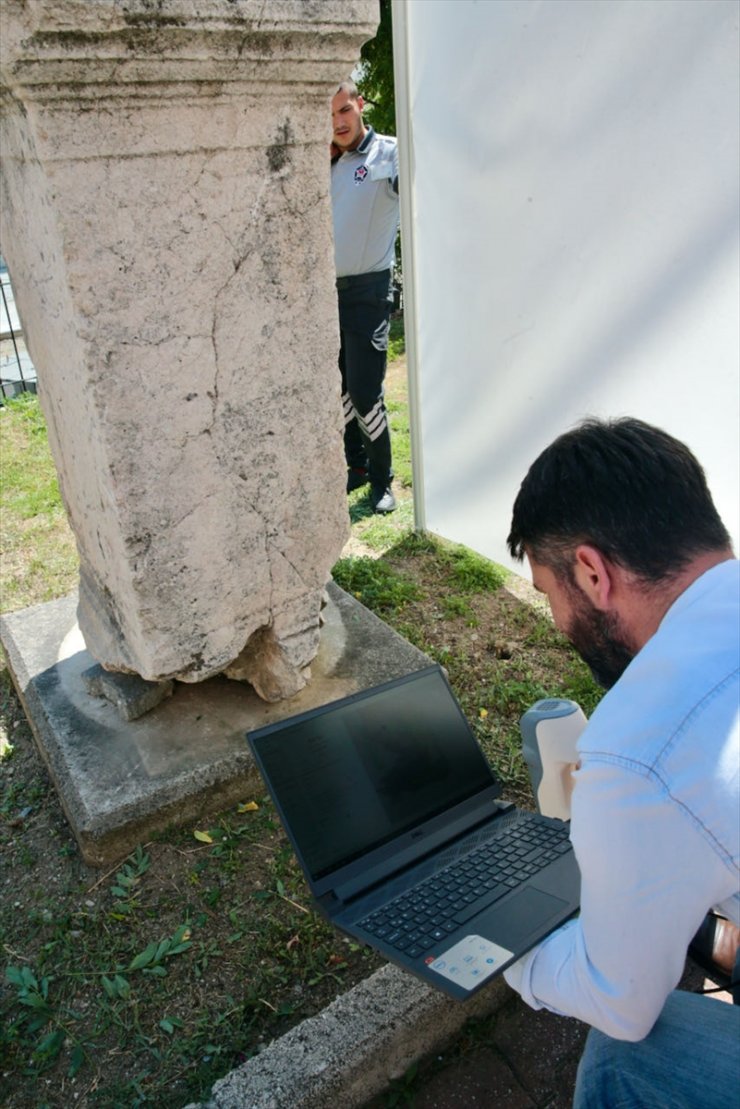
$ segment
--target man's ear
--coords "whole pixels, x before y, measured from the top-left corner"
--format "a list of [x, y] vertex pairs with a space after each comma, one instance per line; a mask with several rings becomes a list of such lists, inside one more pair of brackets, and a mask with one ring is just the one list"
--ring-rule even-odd
[[364, 107], [364, 101], [362, 97], [358, 95], [356, 101], [360, 112], [362, 112]]
[[576, 584], [598, 610], [605, 611], [612, 607], [612, 597], [614, 586], [614, 574], [612, 565], [597, 548], [588, 544], [581, 544], [575, 548], [574, 556], [575, 560], [574, 573]]

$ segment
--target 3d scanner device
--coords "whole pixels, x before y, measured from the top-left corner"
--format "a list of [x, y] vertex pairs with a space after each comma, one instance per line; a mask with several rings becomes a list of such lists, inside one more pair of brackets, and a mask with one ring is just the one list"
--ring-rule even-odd
[[570, 819], [570, 799], [573, 785], [572, 772], [578, 760], [576, 745], [579, 736], [588, 722], [580, 706], [572, 700], [550, 698], [540, 700], [525, 712], [520, 721], [523, 744], [523, 755], [529, 770], [532, 787], [538, 809], [543, 815], [565, 820]]

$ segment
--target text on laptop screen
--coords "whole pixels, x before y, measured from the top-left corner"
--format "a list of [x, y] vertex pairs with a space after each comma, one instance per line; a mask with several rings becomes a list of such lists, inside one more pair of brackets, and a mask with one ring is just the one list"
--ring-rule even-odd
[[440, 672], [433, 671], [409, 682], [387, 688], [283, 728], [259, 743], [260, 756], [314, 880], [494, 785], [493, 776]]

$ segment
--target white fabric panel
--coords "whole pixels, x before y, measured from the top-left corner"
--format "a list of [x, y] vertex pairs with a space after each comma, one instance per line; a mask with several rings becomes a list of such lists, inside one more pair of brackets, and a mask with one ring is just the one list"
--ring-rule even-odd
[[406, 322], [415, 370], [416, 463], [423, 526], [504, 563], [512, 501], [529, 464], [546, 444], [584, 415], [634, 415], [663, 427], [690, 445], [704, 466], [719, 509], [736, 542], [740, 534], [738, 502], [739, 326], [739, 166], [738, 3], [730, 0], [395, 0], [397, 95], [407, 138], [401, 149], [401, 186], [406, 192], [404, 237], [406, 276], [414, 285], [415, 320]]

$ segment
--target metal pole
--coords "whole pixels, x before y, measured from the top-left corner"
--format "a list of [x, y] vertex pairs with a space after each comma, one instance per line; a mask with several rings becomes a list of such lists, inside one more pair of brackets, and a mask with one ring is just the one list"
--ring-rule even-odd
[[[0, 294], [2, 297], [3, 308], [8, 321], [9, 331], [14, 350], [17, 365], [21, 383], [24, 387], [25, 392], [25, 380], [23, 374], [19, 353], [11, 320], [5, 291], [4, 282], [0, 278]], [[4, 385], [2, 388], [3, 396], [5, 396]]]
[[418, 329], [416, 303], [416, 225], [412, 184], [414, 171], [413, 129], [411, 125], [408, 52], [408, 15], [407, 4], [398, 0], [392, 0], [393, 51], [396, 105], [396, 117], [400, 168], [399, 189], [401, 216], [401, 239], [404, 281], [403, 298], [408, 380], [409, 415], [413, 485], [414, 520], [416, 531], [426, 531], [424, 486], [423, 445], [421, 431], [418, 352]]

